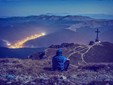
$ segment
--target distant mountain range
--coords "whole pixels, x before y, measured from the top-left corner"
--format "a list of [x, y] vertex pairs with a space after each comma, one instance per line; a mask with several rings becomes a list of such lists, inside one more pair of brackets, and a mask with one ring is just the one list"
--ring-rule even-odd
[[42, 32], [46, 32], [48, 34], [59, 30], [62, 29], [66, 28], [72, 25], [73, 24], [83, 21], [92, 20], [92, 18], [84, 16], [70, 16], [72, 15], [66, 16], [57, 16], [51, 15], [53, 16], [43, 15], [39, 15], [41, 16], [36, 16], [20, 17], [16, 17], [4, 18], [0, 18], [0, 39], [2, 40], [6, 40], [10, 42], [14, 42], [22, 39], [28, 36], [38, 33]]
[[97, 19], [85, 16], [74, 16], [70, 15], [64, 16], [46, 15], [38, 15], [40, 16], [36, 16], [20, 17], [16, 17], [4, 18], [0, 18], [0, 40], [3, 41], [1, 45], [3, 46], [7, 46], [5, 43], [5, 45], [3, 44], [4, 40], [8, 42], [14, 43], [15, 42], [19, 40], [21, 40], [31, 35], [38, 33], [46, 32], [46, 36], [41, 37], [34, 40], [31, 40], [25, 43], [24, 45], [28, 47], [30, 46], [35, 47], [42, 47], [47, 46], [47, 47], [52, 44], [59, 44], [69, 42], [79, 43], [88, 44], [90, 40], [95, 40], [96, 35], [95, 32], [95, 31], [98, 27], [101, 32], [99, 38], [102, 42], [103, 41], [113, 42], [112, 36], [113, 32], [113, 20], [105, 19]]
[[80, 14], [83, 16], [87, 16], [97, 19], [113, 19], [113, 15], [107, 14]]

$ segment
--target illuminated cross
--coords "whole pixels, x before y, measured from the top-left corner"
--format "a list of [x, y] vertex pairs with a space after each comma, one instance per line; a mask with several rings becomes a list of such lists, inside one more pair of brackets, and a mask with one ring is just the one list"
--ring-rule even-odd
[[95, 42], [98, 42], [99, 41], [99, 37], [98, 37], [100, 32], [98, 28], [97, 29], [95, 32], [97, 33]]

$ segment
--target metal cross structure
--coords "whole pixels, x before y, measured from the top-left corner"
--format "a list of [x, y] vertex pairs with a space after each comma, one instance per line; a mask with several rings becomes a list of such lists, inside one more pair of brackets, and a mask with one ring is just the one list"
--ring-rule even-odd
[[95, 42], [99, 42], [99, 34], [100, 32], [98, 28], [97, 29], [95, 32], [97, 33], [96, 37]]

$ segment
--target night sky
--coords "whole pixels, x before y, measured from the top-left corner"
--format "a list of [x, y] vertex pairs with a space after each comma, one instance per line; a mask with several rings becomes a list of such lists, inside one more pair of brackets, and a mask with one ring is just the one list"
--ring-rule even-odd
[[25, 16], [34, 15], [47, 14], [64, 15], [71, 14], [71, 15], [88, 14], [111, 14], [109, 15], [113, 14], [113, 0], [0, 0], [0, 17], [15, 16]]

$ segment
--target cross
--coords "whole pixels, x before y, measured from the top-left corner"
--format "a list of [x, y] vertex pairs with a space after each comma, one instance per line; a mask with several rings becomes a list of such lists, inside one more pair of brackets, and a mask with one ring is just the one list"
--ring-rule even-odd
[[98, 42], [99, 40], [98, 36], [100, 32], [98, 28], [97, 29], [95, 32], [97, 33], [95, 42]]

